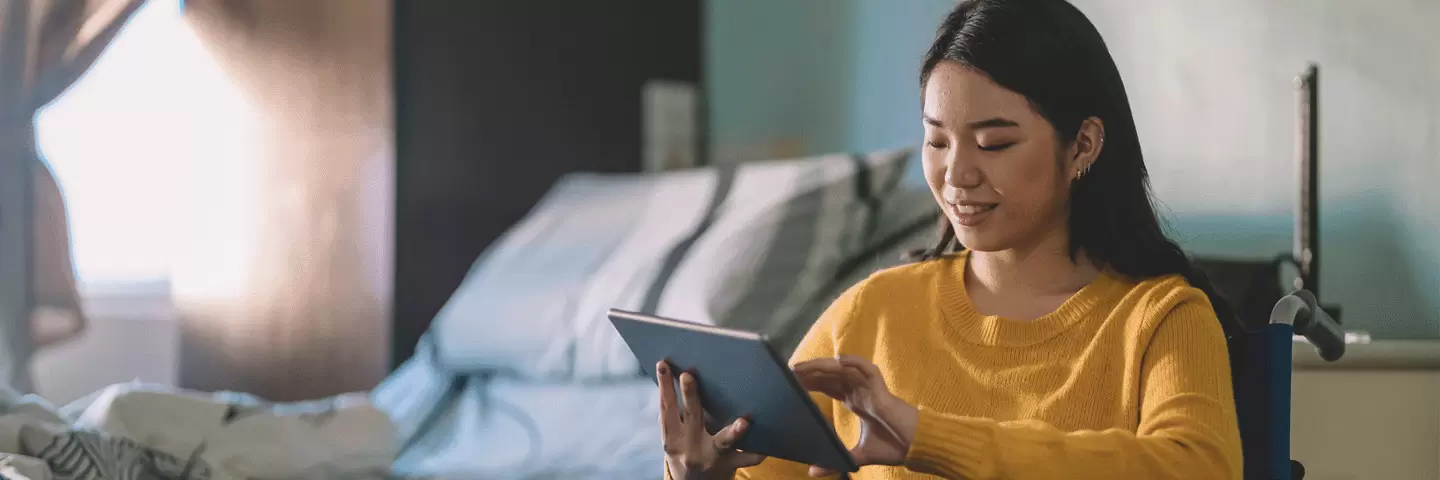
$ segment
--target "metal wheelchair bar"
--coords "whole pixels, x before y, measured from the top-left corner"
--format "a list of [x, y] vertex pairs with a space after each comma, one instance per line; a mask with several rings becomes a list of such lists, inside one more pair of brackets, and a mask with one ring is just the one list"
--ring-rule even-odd
[[1345, 354], [1345, 336], [1339, 325], [1320, 305], [1314, 294], [1306, 290], [1299, 290], [1279, 300], [1273, 309], [1270, 321], [1271, 325], [1286, 324], [1292, 327], [1294, 335], [1299, 335], [1307, 339], [1314, 347], [1321, 358], [1327, 361], [1336, 361]]
[[1310, 342], [1325, 361], [1335, 361], [1343, 356], [1345, 349], [1345, 338], [1339, 324], [1322, 309], [1313, 293], [1305, 290], [1299, 290], [1284, 297], [1274, 306], [1264, 337], [1269, 344], [1265, 350], [1269, 357], [1269, 371], [1270, 419], [1275, 434], [1268, 437], [1270, 453], [1275, 459], [1269, 463], [1268, 478], [1278, 480], [1290, 480], [1304, 469], [1295, 471], [1289, 456], [1290, 408], [1291, 407], [1292, 356], [1295, 335], [1300, 335]]

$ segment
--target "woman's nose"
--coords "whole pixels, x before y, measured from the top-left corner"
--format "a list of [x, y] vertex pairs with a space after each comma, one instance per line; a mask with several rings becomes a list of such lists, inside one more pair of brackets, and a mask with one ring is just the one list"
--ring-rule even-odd
[[964, 162], [952, 161], [947, 167], [944, 180], [947, 185], [959, 189], [969, 189], [978, 187], [982, 182], [982, 176], [978, 169], [968, 166]]

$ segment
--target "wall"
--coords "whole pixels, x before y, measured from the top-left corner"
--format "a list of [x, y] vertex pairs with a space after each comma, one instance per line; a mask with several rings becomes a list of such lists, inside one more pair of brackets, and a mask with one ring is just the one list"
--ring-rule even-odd
[[1440, 336], [1440, 241], [1440, 193], [1430, 185], [1440, 177], [1440, 74], [1440, 3], [1393, 0], [1370, 2], [1298, 0], [1277, 1], [1217, 0], [1211, 2], [1087, 0], [1080, 3], [1108, 40], [1127, 83], [1159, 199], [1174, 213], [1176, 229], [1189, 249], [1199, 253], [1238, 255], [1289, 251], [1292, 232], [1291, 213], [1296, 196], [1294, 150], [1294, 77], [1310, 60], [1320, 64], [1321, 287], [1327, 300], [1345, 308], [1346, 323], [1385, 339]]
[[87, 289], [84, 299], [89, 325], [78, 337], [37, 352], [30, 367], [36, 393], [55, 405], [64, 405], [112, 384], [135, 381], [164, 386], [175, 386], [178, 379], [178, 358], [180, 326], [165, 284], [135, 284], [122, 291], [98, 292]]
[[[1322, 287], [1326, 301], [1343, 305], [1347, 327], [1369, 330], [1377, 338], [1440, 337], [1440, 240], [1440, 191], [1429, 188], [1440, 174], [1440, 81], [1440, 31], [1427, 27], [1440, 20], [1440, 3], [1412, 0], [1372, 2], [1321, 0], [1183, 2], [1179, 1], [1076, 0], [1106, 38], [1127, 84], [1157, 193], [1184, 247], [1199, 254], [1266, 258], [1291, 251], [1295, 191], [1293, 78], [1312, 60], [1321, 64], [1321, 205]], [[774, 151], [813, 153], [916, 145], [920, 135], [916, 72], [922, 54], [951, 1], [807, 0], [710, 1], [709, 66], [712, 132], [716, 158], [761, 158]], [[777, 138], [799, 138], [799, 148], [775, 148]]]
[[854, 2], [826, 0], [714, 0], [706, 2], [705, 81], [707, 88], [712, 160], [724, 162], [843, 149], [849, 144], [848, 131], [854, 101], [848, 80], [851, 70]]
[[900, 3], [871, 0], [728, 0], [707, 2], [706, 74], [709, 93], [712, 157], [722, 162], [849, 151], [877, 150], [918, 144], [919, 107], [918, 70], [922, 53], [933, 37], [939, 18], [953, 3], [948, 0], [908, 0]]

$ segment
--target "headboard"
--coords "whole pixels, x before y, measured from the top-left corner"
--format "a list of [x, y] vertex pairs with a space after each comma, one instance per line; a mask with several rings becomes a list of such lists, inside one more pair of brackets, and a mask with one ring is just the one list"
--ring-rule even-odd
[[640, 171], [642, 154], [641, 85], [653, 79], [701, 83], [702, 2], [698, 0], [641, 0], [625, 2], [398, 0], [394, 3], [396, 135], [396, 234], [391, 362], [403, 362], [481, 251], [509, 227], [521, 219], [561, 175], [577, 171], [612, 172]]

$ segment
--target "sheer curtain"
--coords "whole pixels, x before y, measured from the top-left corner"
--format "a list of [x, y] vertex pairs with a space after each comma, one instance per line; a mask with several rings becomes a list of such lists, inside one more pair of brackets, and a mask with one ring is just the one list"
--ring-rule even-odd
[[79, 334], [85, 323], [77, 292], [64, 200], [54, 175], [35, 152], [34, 113], [60, 95], [87, 70], [144, 0], [0, 0], [0, 350], [0, 383], [22, 391], [30, 391], [29, 359], [36, 348]]
[[215, 148], [190, 175], [188, 198], [194, 198], [170, 281], [182, 321], [179, 375], [183, 387], [244, 390], [276, 400], [300, 399], [371, 388], [387, 373], [391, 283], [393, 134], [391, 129], [390, 0], [231, 1], [186, 0], [185, 20], [233, 83], [252, 114], [244, 126], [213, 126], [233, 130], [233, 142]]

